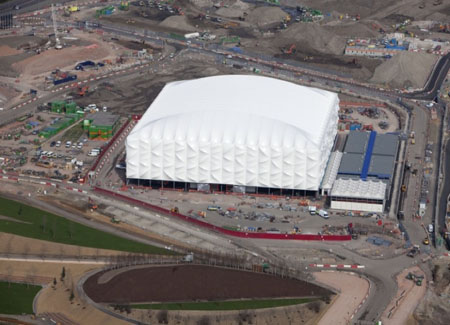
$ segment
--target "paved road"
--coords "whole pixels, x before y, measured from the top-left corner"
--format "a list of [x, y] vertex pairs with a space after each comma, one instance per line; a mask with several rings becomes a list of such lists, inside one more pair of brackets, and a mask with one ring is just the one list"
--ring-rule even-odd
[[448, 54], [442, 57], [436, 66], [431, 76], [430, 76], [426, 85], [422, 91], [417, 92], [403, 95], [403, 97], [414, 99], [428, 100], [432, 100], [438, 95], [438, 91], [441, 87], [442, 84], [445, 79], [450, 68], [450, 52]]
[[[445, 157], [443, 162], [444, 166], [443, 171], [444, 169], [444, 183], [443, 183], [441, 195], [439, 203], [439, 214], [438, 218], [440, 230], [443, 230], [445, 227], [445, 219], [447, 204], [447, 198], [450, 194], [450, 140], [447, 140], [444, 153]], [[450, 249], [450, 247], [447, 248]]]

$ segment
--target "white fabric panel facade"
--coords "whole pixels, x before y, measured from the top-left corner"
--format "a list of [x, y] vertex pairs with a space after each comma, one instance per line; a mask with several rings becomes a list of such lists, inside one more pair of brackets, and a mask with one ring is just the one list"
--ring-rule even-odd
[[167, 84], [129, 135], [126, 142], [127, 160], [127, 178], [251, 186], [309, 190], [318, 190], [337, 131], [339, 101], [336, 93], [301, 86], [276, 79], [257, 76], [232, 75], [210, 77]]
[[384, 208], [383, 204], [376, 204], [359, 202], [355, 202], [333, 201], [332, 199], [331, 204], [331, 209], [342, 210], [354, 211], [373, 212], [382, 213], [384, 209]]

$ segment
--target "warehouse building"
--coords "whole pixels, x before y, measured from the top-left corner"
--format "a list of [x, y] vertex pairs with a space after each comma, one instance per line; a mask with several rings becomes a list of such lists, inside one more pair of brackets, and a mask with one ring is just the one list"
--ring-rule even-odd
[[373, 180], [351, 179], [339, 178], [334, 183], [330, 196], [331, 208], [334, 209], [383, 213], [385, 206], [385, 202], [387, 183], [379, 180]]
[[126, 139], [127, 165], [127, 181], [143, 185], [224, 191], [296, 195], [300, 191], [318, 191], [337, 132], [339, 102], [337, 94], [267, 77], [244, 75], [223, 75], [167, 84]]
[[111, 138], [114, 135], [118, 128], [120, 119], [118, 115], [113, 114], [105, 112], [96, 112], [88, 115], [84, 121], [83, 128], [88, 131], [89, 137], [90, 139], [107, 140]]
[[[382, 212], [390, 198], [392, 178], [393, 179], [398, 152], [399, 140], [397, 134], [378, 134], [374, 131], [368, 132], [352, 131], [348, 135], [338, 170], [333, 183], [329, 179], [326, 188], [330, 197], [330, 205], [332, 209], [339, 209], [372, 212]], [[329, 189], [331, 185], [331, 192]]]

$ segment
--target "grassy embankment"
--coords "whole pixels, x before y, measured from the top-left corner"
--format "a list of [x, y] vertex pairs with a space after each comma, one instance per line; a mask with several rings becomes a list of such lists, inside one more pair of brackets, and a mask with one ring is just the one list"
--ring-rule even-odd
[[89, 227], [53, 214], [18, 202], [0, 197], [0, 216], [5, 216], [16, 219], [18, 222], [7, 220], [0, 220], [0, 232], [4, 232], [26, 237], [60, 243], [80, 246], [129, 252], [136, 253], [159, 254], [171, 255], [173, 252], [157, 247], [127, 239]]
[[292, 298], [288, 299], [274, 299], [252, 300], [219, 301], [209, 302], [192, 302], [172, 303], [138, 304], [132, 304], [130, 308], [141, 309], [168, 310], [212, 310], [210, 311], [219, 310], [239, 310], [254, 309], [269, 308], [293, 305], [308, 303], [318, 299], [316, 298]]
[[0, 314], [19, 315], [23, 313], [28, 314], [33, 314], [32, 306], [33, 300], [36, 295], [42, 287], [35, 285], [30, 285], [19, 283], [14, 283], [0, 282]]

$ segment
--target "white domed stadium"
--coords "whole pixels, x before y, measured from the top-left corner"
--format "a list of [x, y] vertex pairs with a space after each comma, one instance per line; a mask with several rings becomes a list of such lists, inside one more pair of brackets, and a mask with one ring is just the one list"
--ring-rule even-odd
[[239, 186], [249, 188], [266, 188], [317, 191], [321, 182], [337, 131], [339, 100], [337, 94], [318, 89], [305, 87], [281, 80], [266, 77], [246, 75], [223, 75], [192, 80], [173, 82], [166, 85], [128, 136], [126, 142], [127, 165], [126, 176], [129, 181], [178, 182], [195, 184], [212, 184]]

